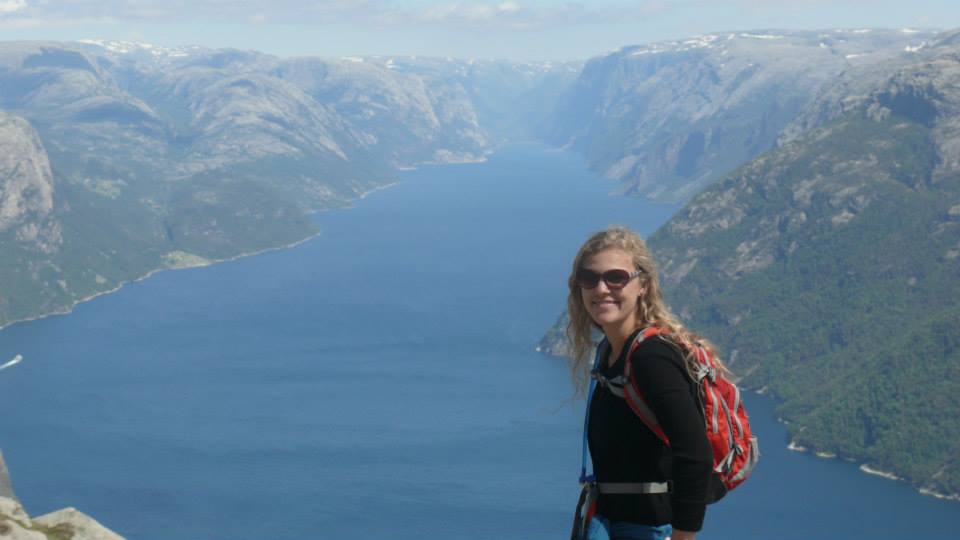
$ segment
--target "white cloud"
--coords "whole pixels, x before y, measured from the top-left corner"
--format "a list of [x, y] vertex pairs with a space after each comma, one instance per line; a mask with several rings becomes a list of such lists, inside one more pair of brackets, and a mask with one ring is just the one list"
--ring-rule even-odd
[[16, 12], [25, 9], [27, 6], [26, 0], [2, 0], [0, 3], [0, 16], [6, 14]]
[[489, 21], [506, 16], [513, 16], [521, 11], [520, 6], [514, 2], [505, 2], [498, 4], [487, 3], [483, 4], [456, 2], [458, 3], [443, 4], [427, 8], [423, 13], [423, 18], [429, 21]]
[[498, 9], [503, 12], [510, 12], [517, 11], [520, 9], [519, 5], [511, 1], [507, 1], [509, 2], [504, 2], [498, 5]]
[[563, 1], [525, 0], [439, 0], [413, 3], [396, 0], [316, 0], [309, 2], [293, 0], [82, 0], [33, 2], [28, 5], [26, 0], [0, 0], [0, 14], [18, 12], [18, 16], [40, 19], [58, 19], [110, 17], [121, 21], [144, 22], [212, 21], [222, 23], [257, 24], [361, 24], [398, 27], [420, 24], [439, 24], [455, 26], [467, 31], [518, 30], [640, 20], [672, 6], [669, 0], [595, 0]]
[[466, 30], [487, 32], [493, 30], [535, 30], [549, 28], [615, 23], [646, 20], [676, 7], [666, 0], [626, 1], [619, 0], [582, 2], [518, 2], [510, 0], [497, 2], [446, 2], [427, 7], [420, 12], [409, 13], [410, 18], [416, 22], [440, 23], [459, 26]]

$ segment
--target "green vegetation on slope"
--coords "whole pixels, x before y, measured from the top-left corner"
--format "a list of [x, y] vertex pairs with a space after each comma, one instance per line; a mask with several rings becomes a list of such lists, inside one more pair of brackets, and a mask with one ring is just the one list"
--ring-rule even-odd
[[960, 176], [935, 177], [937, 159], [928, 126], [898, 115], [873, 119], [860, 109], [762, 157], [704, 193], [649, 240], [663, 263], [668, 284], [670, 304], [689, 318], [690, 324], [716, 341], [749, 387], [765, 387], [786, 401], [782, 411], [798, 444], [863, 460], [907, 478], [919, 486], [945, 493], [960, 493], [960, 419], [955, 414], [960, 408], [960, 257], [960, 221], [955, 210], [960, 201]]

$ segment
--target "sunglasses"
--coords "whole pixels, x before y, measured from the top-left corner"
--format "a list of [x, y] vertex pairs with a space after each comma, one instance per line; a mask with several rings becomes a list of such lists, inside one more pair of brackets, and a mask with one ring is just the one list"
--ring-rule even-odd
[[643, 273], [643, 270], [637, 270], [632, 273], [621, 269], [613, 269], [600, 273], [587, 269], [581, 269], [577, 272], [576, 281], [579, 286], [584, 289], [592, 289], [598, 286], [601, 280], [605, 283], [608, 288], [612, 290], [621, 289], [627, 285], [629, 281]]

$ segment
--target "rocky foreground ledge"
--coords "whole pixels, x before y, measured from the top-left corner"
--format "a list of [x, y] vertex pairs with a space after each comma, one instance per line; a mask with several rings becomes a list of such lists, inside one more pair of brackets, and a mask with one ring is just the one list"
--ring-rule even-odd
[[73, 508], [66, 508], [35, 518], [30, 518], [17, 500], [0, 496], [0, 539], [5, 540], [125, 540], [121, 536], [109, 530], [92, 518]]
[[3, 454], [0, 451], [0, 540], [124, 540], [124, 538], [106, 528], [92, 518], [71, 507], [66, 508], [35, 518], [30, 518], [14, 494]]

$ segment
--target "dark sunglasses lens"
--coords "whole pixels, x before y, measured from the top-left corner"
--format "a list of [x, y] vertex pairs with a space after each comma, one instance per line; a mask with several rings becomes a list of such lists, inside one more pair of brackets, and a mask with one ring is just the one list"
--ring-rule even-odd
[[630, 279], [629, 273], [623, 270], [610, 270], [603, 273], [603, 280], [610, 288], [621, 288], [625, 286]]
[[616, 289], [623, 288], [631, 279], [630, 275], [627, 271], [618, 269], [609, 270], [601, 274], [587, 269], [581, 269], [577, 275], [577, 281], [580, 286], [585, 289], [592, 289], [598, 286], [599, 282], [603, 280], [609, 288]]
[[601, 275], [595, 272], [585, 269], [581, 269], [577, 274], [577, 281], [582, 288], [589, 289], [595, 288], [600, 283]]

